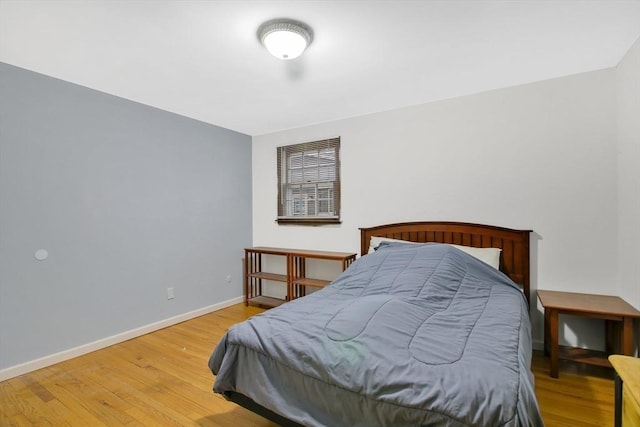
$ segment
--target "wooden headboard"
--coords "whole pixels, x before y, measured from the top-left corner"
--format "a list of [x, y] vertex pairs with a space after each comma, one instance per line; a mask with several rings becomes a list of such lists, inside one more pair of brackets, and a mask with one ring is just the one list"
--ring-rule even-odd
[[526, 297], [530, 302], [530, 281], [529, 246], [531, 230], [517, 230], [494, 226], [459, 222], [408, 222], [383, 225], [361, 229], [361, 256], [368, 253], [371, 236], [384, 237], [423, 243], [431, 242], [446, 243], [475, 247], [492, 247], [502, 249], [500, 259], [500, 270], [522, 287]]

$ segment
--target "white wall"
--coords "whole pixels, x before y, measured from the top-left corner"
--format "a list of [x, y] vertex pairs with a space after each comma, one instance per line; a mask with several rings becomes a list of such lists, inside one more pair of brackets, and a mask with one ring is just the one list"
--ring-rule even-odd
[[[615, 70], [609, 69], [443, 101], [260, 136], [253, 137], [253, 244], [349, 251], [359, 251], [359, 227], [414, 220], [445, 220], [473, 222], [534, 230], [532, 238], [532, 288], [615, 294], [617, 285], [617, 166]], [[342, 225], [321, 227], [281, 226], [276, 225], [276, 146], [341, 136], [342, 174]], [[602, 336], [583, 332], [594, 327], [593, 322], [570, 319], [560, 337], [565, 342], [596, 348], [602, 348]], [[534, 309], [534, 341], [542, 340], [542, 315]]]
[[619, 211], [619, 295], [624, 298], [638, 309], [640, 309], [640, 39], [638, 39], [616, 69], [617, 93], [618, 167]]

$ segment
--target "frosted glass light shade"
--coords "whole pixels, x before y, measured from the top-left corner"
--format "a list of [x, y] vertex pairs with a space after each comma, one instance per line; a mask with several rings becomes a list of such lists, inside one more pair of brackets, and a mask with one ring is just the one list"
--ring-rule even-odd
[[307, 45], [305, 39], [297, 33], [286, 31], [274, 31], [265, 36], [263, 43], [269, 52], [274, 56], [281, 59], [293, 59], [301, 55], [306, 48]]
[[312, 42], [312, 33], [310, 28], [304, 24], [300, 22], [287, 19], [278, 19], [263, 23], [258, 30], [258, 38], [268, 51], [274, 56], [280, 59], [287, 60], [293, 59], [301, 55], [307, 47]]

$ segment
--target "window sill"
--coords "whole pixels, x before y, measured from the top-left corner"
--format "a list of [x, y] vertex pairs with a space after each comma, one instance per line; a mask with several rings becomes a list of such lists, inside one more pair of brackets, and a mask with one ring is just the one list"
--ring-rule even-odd
[[279, 218], [275, 221], [280, 225], [305, 225], [309, 226], [330, 225], [341, 224], [341, 220], [338, 218]]

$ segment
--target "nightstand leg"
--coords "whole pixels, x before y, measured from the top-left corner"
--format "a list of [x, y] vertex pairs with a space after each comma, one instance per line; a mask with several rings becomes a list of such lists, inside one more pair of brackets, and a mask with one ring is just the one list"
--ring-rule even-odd
[[550, 310], [545, 308], [544, 311], [544, 353], [545, 357], [550, 355], [549, 346], [549, 336]]
[[558, 311], [551, 308], [549, 316], [549, 325], [550, 367], [550, 373], [551, 377], [555, 378], [559, 378], [559, 370], [558, 361], [559, 357], [558, 336]]
[[623, 323], [622, 342], [621, 349], [623, 354], [629, 356], [633, 356], [633, 318], [629, 317], [623, 317]]
[[610, 320], [605, 320], [605, 353], [608, 355], [615, 353], [614, 338], [615, 334], [614, 327], [614, 322]]

